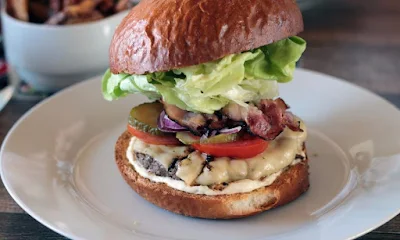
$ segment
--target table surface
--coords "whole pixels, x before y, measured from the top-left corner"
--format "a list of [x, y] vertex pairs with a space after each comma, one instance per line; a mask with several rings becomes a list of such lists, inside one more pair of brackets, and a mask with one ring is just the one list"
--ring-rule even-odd
[[[323, 6], [317, 9], [310, 10], [304, 13], [305, 31], [300, 35], [308, 41], [308, 47], [301, 61], [301, 67], [318, 71], [342, 78], [375, 92], [400, 107], [400, 1], [394, 0], [371, 0], [367, 1], [353, 0], [348, 0]], [[14, 202], [0, 181], [0, 239], [65, 239], [48, 229], [29, 216]], [[37, 102], [27, 102], [12, 100], [0, 114], [0, 145], [11, 127], [21, 116]], [[400, 239], [400, 215], [384, 225], [360, 238], [361, 239]]]

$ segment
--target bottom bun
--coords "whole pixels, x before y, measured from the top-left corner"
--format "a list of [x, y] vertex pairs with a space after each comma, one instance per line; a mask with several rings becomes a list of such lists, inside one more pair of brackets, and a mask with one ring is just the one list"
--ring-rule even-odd
[[126, 156], [126, 152], [132, 136], [129, 132], [124, 132], [119, 138], [115, 147], [115, 156], [118, 167], [124, 179], [131, 187], [135, 191], [146, 200], [162, 208], [175, 213], [193, 217], [213, 219], [225, 219], [240, 218], [257, 214], [265, 211], [288, 203], [296, 199], [303, 193], [307, 191], [309, 186], [308, 158], [295, 165], [292, 165], [277, 178], [271, 185], [254, 190], [250, 192], [225, 195], [202, 195], [189, 193], [174, 189], [163, 183], [157, 183], [141, 176], [135, 171]]

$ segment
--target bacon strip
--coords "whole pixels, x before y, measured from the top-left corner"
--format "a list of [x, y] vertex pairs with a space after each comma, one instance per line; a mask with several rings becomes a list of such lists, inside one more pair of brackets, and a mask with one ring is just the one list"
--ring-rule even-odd
[[169, 118], [189, 129], [196, 135], [201, 135], [210, 129], [213, 130], [220, 129], [224, 127], [229, 123], [228, 120], [235, 121], [236, 123], [245, 122], [252, 133], [261, 137], [267, 140], [273, 140], [287, 127], [294, 131], [301, 131], [299, 122], [296, 122], [292, 113], [285, 111], [290, 107], [280, 98], [274, 100], [266, 99], [259, 102], [257, 106], [251, 105], [245, 107], [232, 102], [222, 109], [222, 115], [216, 114], [209, 114], [195, 113], [184, 110], [170, 104], [163, 102], [165, 111]]
[[300, 128], [300, 124], [297, 120], [296, 122], [294, 115], [290, 112], [285, 112], [285, 117], [286, 123], [285, 123], [287, 127], [293, 131], [298, 132], [302, 132], [304, 131]]
[[231, 119], [238, 121], [245, 121], [249, 128], [251, 132], [267, 140], [272, 140], [276, 138], [285, 128], [287, 126], [294, 131], [301, 131], [299, 124], [295, 122], [294, 117], [291, 113], [285, 111], [289, 108], [285, 102], [280, 98], [274, 100], [261, 100], [257, 107], [252, 105], [248, 107], [244, 107], [239, 105], [235, 103], [231, 103], [223, 109], [223, 113], [227, 115]]

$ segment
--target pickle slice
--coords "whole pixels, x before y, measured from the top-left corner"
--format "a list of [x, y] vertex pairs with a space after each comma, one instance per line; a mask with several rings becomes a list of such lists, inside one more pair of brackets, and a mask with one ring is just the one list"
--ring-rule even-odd
[[199, 143], [200, 141], [200, 137], [194, 135], [188, 132], [177, 132], [176, 134], [176, 138], [180, 141], [186, 145], [190, 145], [195, 143]]
[[150, 103], [144, 103], [133, 108], [130, 113], [128, 121], [130, 125], [138, 130], [155, 135], [166, 135], [158, 129], [158, 124], [157, 124], [160, 114], [163, 110], [163, 105], [158, 102], [152, 102]]
[[194, 144], [194, 143], [207, 144], [214, 144], [231, 142], [235, 141], [239, 138], [239, 134], [238, 133], [224, 134], [220, 134], [212, 137], [206, 138], [201, 138], [192, 134], [193, 133], [185, 132], [177, 132], [176, 136], [181, 142], [187, 145]]

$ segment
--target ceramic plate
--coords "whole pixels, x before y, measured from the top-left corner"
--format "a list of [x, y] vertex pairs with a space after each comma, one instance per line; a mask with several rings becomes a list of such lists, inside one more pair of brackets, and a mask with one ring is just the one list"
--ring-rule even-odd
[[221, 221], [195, 219], [173, 214], [152, 205], [133, 192], [123, 180], [114, 162], [114, 142], [125, 129], [128, 114], [131, 108], [147, 99], [139, 95], [133, 95], [119, 101], [109, 102], [103, 100], [100, 89], [100, 78], [91, 79], [67, 89], [39, 104], [23, 116], [10, 131], [4, 142], [1, 152], [1, 173], [4, 184], [11, 195], [20, 206], [41, 223], [61, 234], [73, 239], [235, 239], [347, 239], [359, 236], [385, 223], [400, 212], [400, 126], [400, 112], [392, 105], [374, 94], [346, 82], [324, 75], [304, 70], [296, 70], [294, 81], [281, 85], [281, 95], [296, 114], [304, 119], [310, 131], [307, 143], [310, 161], [310, 175], [311, 187], [307, 193], [289, 205], [252, 217], [237, 220]]

